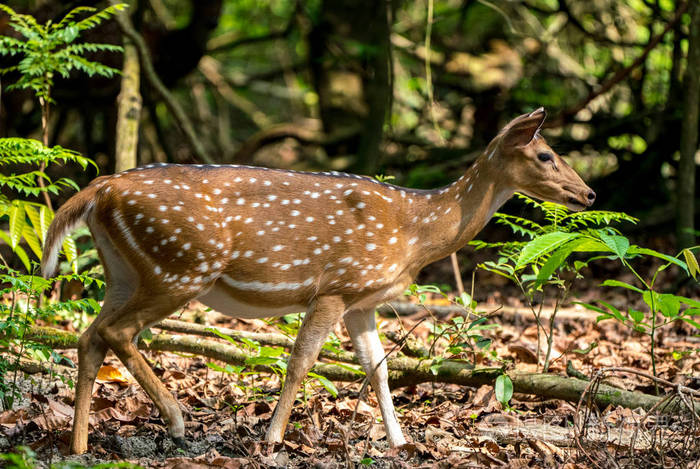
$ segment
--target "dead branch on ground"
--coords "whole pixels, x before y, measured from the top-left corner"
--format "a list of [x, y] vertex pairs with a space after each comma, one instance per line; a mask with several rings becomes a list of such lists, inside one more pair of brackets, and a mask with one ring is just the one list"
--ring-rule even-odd
[[[594, 391], [590, 390], [590, 382], [549, 374], [531, 373], [512, 370], [506, 372], [513, 382], [513, 388], [516, 393], [534, 394], [544, 398], [561, 399], [577, 403], [585, 393], [590, 397], [590, 402], [601, 408], [611, 405], [648, 410], [657, 408], [665, 398], [620, 389], [600, 383]], [[501, 368], [487, 368], [475, 369], [469, 363], [440, 359], [419, 359], [408, 357], [387, 358], [390, 386], [394, 388], [429, 382], [449, 383], [473, 387], [491, 384], [504, 372]], [[138, 343], [140, 349], [148, 351], [161, 351], [196, 354], [237, 366], [245, 365], [253, 355], [232, 345], [202, 338], [159, 334], [147, 343], [143, 340]], [[73, 333], [49, 327], [30, 326], [24, 335], [24, 340], [30, 340], [59, 349], [77, 348], [78, 335]], [[328, 363], [316, 363], [311, 371], [334, 381], [349, 382], [361, 381], [364, 375], [353, 371], [344, 366]], [[686, 402], [674, 401], [662, 407], [661, 412], [674, 413], [681, 409], [688, 409]], [[695, 412], [700, 412], [700, 402], [686, 395], [686, 401], [692, 403]], [[268, 372], [272, 370], [264, 366], [257, 366], [258, 371]]]

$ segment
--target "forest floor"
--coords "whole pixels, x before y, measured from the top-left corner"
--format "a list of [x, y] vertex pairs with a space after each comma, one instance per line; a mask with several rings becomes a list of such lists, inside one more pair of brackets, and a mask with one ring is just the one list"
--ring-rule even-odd
[[[374, 392], [365, 392], [358, 404], [359, 383], [336, 383], [336, 398], [316, 380], [308, 379], [298, 396], [282, 446], [263, 443], [264, 434], [274, 409], [281, 384], [280, 376], [267, 373], [228, 374], [215, 369], [225, 364], [194, 355], [151, 352], [144, 353], [160, 379], [177, 398], [184, 412], [189, 448], [182, 450], [173, 444], [154, 404], [110, 351], [98, 377], [93, 396], [88, 454], [68, 456], [74, 397], [71, 380], [76, 380], [77, 368], [55, 366], [53, 378], [47, 374], [17, 375], [23, 395], [11, 410], [0, 412], [0, 455], [24, 445], [36, 453], [36, 467], [80, 467], [124, 460], [143, 467], [173, 468], [304, 467], [412, 467], [435, 468], [508, 466], [512, 468], [539, 467], [700, 467], [700, 418], [659, 414], [660, 407], [650, 412], [613, 406], [599, 408], [584, 402], [558, 400], [516, 393], [506, 409], [498, 400], [491, 385], [474, 388], [442, 383], [426, 383], [393, 390], [393, 399], [408, 445], [389, 449]], [[617, 388], [676, 397], [681, 389], [700, 391], [700, 335], [686, 323], [673, 323], [657, 332], [656, 374], [674, 386], [661, 385], [639, 374], [653, 374], [650, 338], [612, 320], [596, 322], [597, 314], [571, 303], [560, 310], [554, 325], [551, 373], [566, 377], [574, 369], [590, 378], [606, 371], [604, 382]], [[537, 328], [531, 310], [524, 305], [516, 289], [500, 277], [480, 272], [476, 280], [477, 310], [486, 314], [493, 327], [479, 332], [492, 341], [487, 353], [476, 354], [475, 365], [539, 373]], [[449, 325], [460, 311], [438, 316], [430, 311], [446, 304], [445, 298], [428, 294], [425, 308], [415, 308], [413, 314], [396, 317], [377, 316], [386, 351], [395, 357], [398, 347], [384, 336], [410, 332], [412, 337], [430, 349], [434, 324]], [[590, 302], [603, 299], [622, 309], [645, 309], [640, 300], [623, 291], [597, 287], [606, 278], [635, 282], [603, 261], [586, 272], [587, 278], [577, 285], [572, 300]], [[213, 312], [207, 313], [195, 302], [176, 317], [189, 321], [206, 318], [207, 324], [239, 330], [280, 333], [275, 321], [231, 319]], [[687, 283], [679, 287], [671, 272], [662, 272], [657, 283], [689, 297], [700, 297], [700, 284]], [[422, 285], [451, 277], [448, 261], [433, 265], [417, 279]], [[431, 352], [434, 357], [474, 359], [474, 355], [449, 356], [443, 338]], [[352, 351], [351, 342], [342, 324], [334, 329], [342, 349]], [[494, 255], [484, 251], [471, 252], [465, 270]], [[661, 236], [646, 241], [653, 248], [668, 252], [667, 239]], [[77, 364], [75, 350], [67, 350], [65, 356]], [[69, 320], [63, 322], [65, 330], [76, 332]], [[540, 357], [546, 347], [545, 341], [539, 341]]]
[[[304, 400], [297, 401], [283, 445], [269, 446], [262, 441], [279, 392], [280, 379], [277, 375], [251, 374], [241, 377], [212, 370], [205, 358], [166, 353], [147, 353], [152, 366], [184, 408], [189, 449], [180, 450], [171, 441], [154, 405], [113, 354], [108, 355], [95, 388], [88, 455], [67, 456], [72, 418], [73, 390], [59, 379], [37, 374], [23, 379], [23, 398], [13, 409], [0, 414], [0, 451], [5, 452], [24, 444], [37, 453], [37, 468], [60, 462], [87, 465], [113, 461], [129, 461], [141, 466], [166, 468], [237, 467], [482, 467], [505, 465], [514, 467], [607, 467], [615, 461], [622, 467], [648, 467], [671, 462], [678, 467], [697, 467], [700, 462], [700, 426], [697, 421], [685, 421], [618, 407], [591, 409], [574, 402], [542, 399], [532, 395], [515, 394], [507, 410], [495, 397], [492, 385], [472, 389], [448, 384], [422, 384], [393, 391], [394, 402], [409, 444], [389, 450], [375, 397], [370, 391], [358, 405], [359, 383], [337, 383], [338, 394], [335, 398], [315, 381], [306, 382]], [[612, 321], [595, 322], [595, 314], [576, 306], [564, 308], [556, 322], [551, 372], [565, 376], [569, 359], [575, 369], [589, 376], [606, 367], [625, 367], [651, 374], [650, 339]], [[491, 315], [489, 321], [497, 326], [484, 333], [493, 340], [491, 348], [500, 359], [511, 359], [515, 369], [536, 372], [537, 329], [528, 309], [515, 307], [515, 313]], [[700, 339], [684, 326], [670, 326], [659, 333], [656, 352], [658, 377], [696, 389], [700, 389]], [[417, 339], [429, 344], [432, 318], [425, 309], [405, 318], [378, 318], [379, 332], [410, 330]], [[632, 373], [613, 373], [606, 382], [624, 389], [655, 393], [654, 382]], [[273, 326], [261, 320], [233, 320], [209, 313], [212, 324], [241, 330], [277, 332]], [[352, 350], [345, 329], [340, 325], [334, 330], [344, 349]], [[477, 366], [501, 366], [486, 353], [477, 359]], [[574, 430], [584, 422], [590, 433], [577, 439]], [[498, 309], [493, 298], [485, 302], [484, 309]], [[63, 378], [76, 377], [73, 369], [65, 368]], [[76, 362], [74, 350], [65, 355]], [[185, 315], [199, 308], [195, 303]], [[393, 345], [385, 340], [387, 352]]]

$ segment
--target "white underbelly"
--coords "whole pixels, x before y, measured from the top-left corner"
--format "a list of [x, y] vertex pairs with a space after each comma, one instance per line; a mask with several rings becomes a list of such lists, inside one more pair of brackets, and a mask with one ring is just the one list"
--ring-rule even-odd
[[215, 285], [206, 293], [198, 297], [197, 300], [209, 307], [221, 313], [232, 317], [243, 318], [258, 318], [277, 317], [292, 313], [297, 313], [306, 311], [307, 307], [303, 305], [295, 304], [280, 307], [268, 306], [258, 306], [242, 302], [233, 297], [224, 289]]

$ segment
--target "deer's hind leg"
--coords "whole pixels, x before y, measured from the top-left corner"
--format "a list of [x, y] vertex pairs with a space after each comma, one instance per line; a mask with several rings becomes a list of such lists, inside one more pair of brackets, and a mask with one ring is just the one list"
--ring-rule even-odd
[[138, 273], [111, 242], [109, 236], [97, 226], [91, 226], [105, 271], [107, 288], [104, 302], [101, 312], [81, 337], [79, 343], [79, 366], [78, 383], [76, 389], [75, 412], [71, 445], [71, 451], [77, 454], [84, 453], [87, 448], [90, 402], [95, 378], [107, 352], [110, 347], [155, 403], [164, 419], [168, 422], [170, 434], [178, 444], [184, 444], [184, 422], [177, 402], [155, 375], [136, 348], [134, 340], [142, 330], [164, 318], [194, 296], [195, 292], [177, 295], [160, 290], [158, 285], [144, 285]]
[[97, 332], [101, 338], [114, 352], [127, 369], [147, 393], [158, 408], [162, 417], [166, 420], [169, 432], [174, 442], [179, 446], [183, 446], [185, 442], [184, 435], [184, 421], [177, 401], [154, 373], [136, 346], [136, 338], [141, 331], [165, 318], [188, 300], [175, 298], [168, 294], [148, 291], [140, 287], [132, 297], [126, 303], [107, 318], [99, 323], [97, 327]]
[[108, 318], [125, 305], [134, 292], [136, 287], [133, 281], [135, 277], [130, 267], [122, 261], [108, 239], [98, 233], [94, 237], [103, 239], [98, 248], [100, 257], [105, 268], [106, 288], [105, 299], [100, 314], [80, 337], [78, 344], [78, 379], [75, 392], [74, 415], [70, 449], [72, 454], [81, 454], [87, 451], [89, 427], [89, 415], [91, 400], [95, 379], [109, 349], [109, 344], [98, 334], [98, 326], [104, 319]]
[[96, 328], [91, 325], [80, 337], [78, 344], [78, 379], [75, 391], [74, 416], [70, 450], [74, 454], [81, 454], [87, 451], [89, 415], [92, 393], [95, 380], [100, 367], [103, 362], [109, 347], [96, 332]]

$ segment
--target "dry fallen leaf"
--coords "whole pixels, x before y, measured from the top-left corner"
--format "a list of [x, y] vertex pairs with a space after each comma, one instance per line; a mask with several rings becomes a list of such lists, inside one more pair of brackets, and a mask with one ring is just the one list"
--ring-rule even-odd
[[99, 369], [96, 380], [98, 382], [111, 382], [118, 383], [126, 385], [130, 384], [130, 379], [123, 375], [119, 369], [110, 365], [104, 365]]

